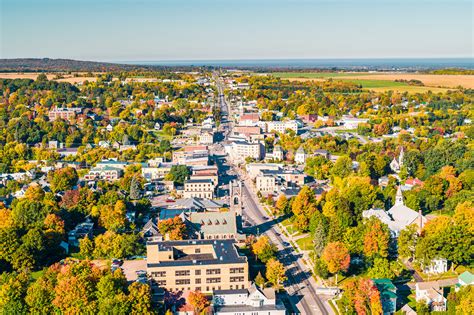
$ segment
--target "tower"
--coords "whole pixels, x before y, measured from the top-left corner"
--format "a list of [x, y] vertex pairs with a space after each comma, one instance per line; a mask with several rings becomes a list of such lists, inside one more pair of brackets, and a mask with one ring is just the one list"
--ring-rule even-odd
[[400, 167], [400, 169], [403, 165], [404, 153], [404, 149], [402, 146], [399, 154], [398, 163]]
[[398, 186], [397, 192], [396, 194], [395, 205], [404, 205], [403, 195], [402, 193], [401, 186]]
[[242, 182], [238, 180], [232, 180], [229, 184], [229, 194], [230, 200], [229, 202], [231, 211], [235, 211], [236, 215], [242, 215]]

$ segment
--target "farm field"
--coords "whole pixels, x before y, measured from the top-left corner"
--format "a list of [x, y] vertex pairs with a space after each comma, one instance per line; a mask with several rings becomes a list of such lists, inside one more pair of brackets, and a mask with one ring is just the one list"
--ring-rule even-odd
[[[63, 74], [61, 75], [65, 78], [57, 79], [53, 79], [59, 74], [57, 73], [46, 73], [48, 80], [54, 80], [60, 82], [66, 82], [74, 84], [75, 83], [87, 81], [95, 81], [98, 79], [95, 77], [74, 77], [73, 75]], [[36, 80], [36, 79], [40, 73], [33, 73], [35, 72], [27, 73], [8, 73], [4, 72], [6, 73], [0, 73], [0, 79], [31, 79]]]
[[[275, 72], [273, 75], [293, 81], [321, 81], [330, 78], [345, 80], [349, 80], [352, 82], [361, 84], [365, 88], [380, 92], [390, 90], [413, 93], [431, 91], [435, 93], [444, 92], [451, 88], [456, 88], [460, 86], [467, 88], [474, 88], [474, 75], [440, 75], [430, 74], [408, 73], [360, 73], [350, 72], [342, 73], [338, 72], [330, 73], [309, 73], [287, 72]], [[402, 82], [395, 82], [395, 80], [418, 80], [424, 83], [425, 86], [412, 86]]]

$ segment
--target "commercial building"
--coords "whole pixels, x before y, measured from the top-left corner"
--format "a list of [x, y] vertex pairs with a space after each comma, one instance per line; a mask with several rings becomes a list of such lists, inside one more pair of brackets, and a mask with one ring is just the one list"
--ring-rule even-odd
[[92, 168], [85, 176], [84, 174], [84, 179], [87, 180], [91, 181], [98, 180], [115, 181], [119, 179], [122, 175], [123, 172], [122, 169], [113, 167], [106, 166], [104, 167], [100, 167]]
[[276, 180], [274, 176], [264, 175], [260, 175], [256, 177], [256, 185], [257, 191], [259, 191], [262, 193], [274, 193], [276, 189]]
[[270, 132], [286, 133], [287, 128], [288, 129], [294, 131], [296, 134], [298, 131], [298, 125], [296, 121], [294, 120], [290, 120], [286, 121], [270, 121], [266, 123], [267, 127], [267, 131]]
[[286, 310], [283, 304], [279, 301], [277, 299], [274, 289], [270, 288], [261, 289], [253, 284], [249, 289], [227, 290], [215, 290], [213, 293], [213, 311], [215, 315], [233, 315], [237, 314], [242, 315], [286, 315]]
[[233, 141], [230, 146], [226, 146], [225, 148], [227, 152], [234, 161], [244, 161], [248, 157], [258, 160], [262, 159], [264, 154], [264, 149], [262, 144], [258, 142], [254, 143], [243, 141]]
[[54, 108], [48, 112], [48, 117], [50, 121], [55, 121], [55, 120], [60, 118], [69, 121], [77, 115], [75, 114], [77, 114], [81, 113], [82, 109], [80, 108]]
[[214, 189], [215, 187], [211, 179], [193, 179], [185, 181], [184, 186], [184, 193], [183, 191], [184, 198], [194, 198], [192, 197], [211, 199], [214, 197]]
[[212, 145], [214, 142], [214, 134], [212, 130], [201, 130], [201, 132], [199, 136], [199, 142], [202, 144], [208, 145]]
[[247, 258], [238, 254], [234, 239], [226, 240], [190, 240], [174, 241], [152, 242], [147, 242], [147, 274], [161, 287], [167, 290], [172, 291], [198, 290], [204, 293], [211, 293], [216, 290], [222, 290], [245, 289], [249, 287]]

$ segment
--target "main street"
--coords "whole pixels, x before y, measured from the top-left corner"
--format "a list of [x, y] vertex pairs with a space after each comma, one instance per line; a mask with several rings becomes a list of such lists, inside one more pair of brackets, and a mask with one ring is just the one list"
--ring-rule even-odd
[[[276, 222], [268, 220], [267, 215], [258, 202], [258, 199], [251, 186], [251, 182], [241, 170], [234, 165], [227, 164], [231, 170], [243, 184], [242, 190], [243, 210], [244, 219], [251, 225], [257, 228], [257, 233], [267, 235], [277, 246], [279, 250], [278, 254], [278, 258], [286, 267], [288, 280], [284, 285], [289, 295], [290, 302], [297, 307], [300, 314], [333, 314], [332, 310], [327, 303], [322, 301], [315, 291], [316, 283], [312, 276], [311, 270], [304, 264], [302, 255], [298, 254], [285, 237], [280, 230]], [[232, 129], [231, 110], [225, 99], [223, 84], [219, 77], [215, 76], [219, 97], [219, 105], [223, 115], [227, 115], [228, 119], [221, 125], [221, 129], [224, 134], [224, 139]]]

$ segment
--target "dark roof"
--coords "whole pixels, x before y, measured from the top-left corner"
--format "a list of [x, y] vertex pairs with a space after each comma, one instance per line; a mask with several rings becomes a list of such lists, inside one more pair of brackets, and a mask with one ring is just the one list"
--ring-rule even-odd
[[187, 255], [189, 256], [193, 256], [188, 259], [182, 257], [177, 260], [157, 262], [155, 263], [147, 263], [147, 267], [179, 266], [199, 265], [218, 264], [245, 263], [248, 259], [244, 256], [240, 256], [235, 246], [235, 239], [228, 239], [224, 240], [191, 240], [169, 241], [152, 241], [147, 243], [147, 245], [158, 245], [158, 251], [172, 251], [174, 247], [181, 246], [212, 245], [215, 252], [216, 256], [209, 257], [209, 255], [204, 255], [200, 256], [194, 255]]
[[184, 184], [189, 183], [212, 183], [212, 180], [210, 179], [191, 179], [184, 182], [186, 183]]
[[246, 289], [228, 289], [226, 290], [215, 290], [213, 291], [213, 295], [222, 295], [243, 294], [248, 294], [248, 290]]

